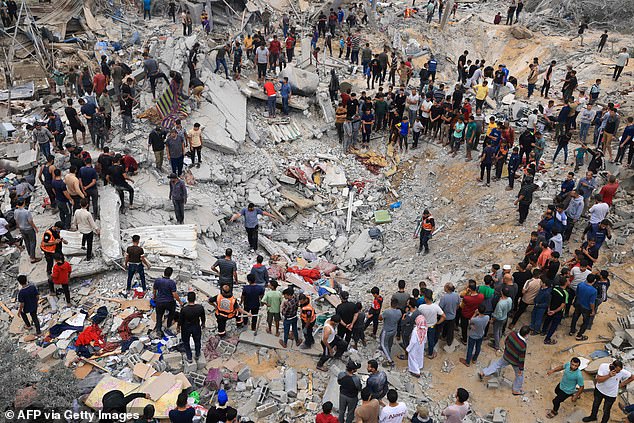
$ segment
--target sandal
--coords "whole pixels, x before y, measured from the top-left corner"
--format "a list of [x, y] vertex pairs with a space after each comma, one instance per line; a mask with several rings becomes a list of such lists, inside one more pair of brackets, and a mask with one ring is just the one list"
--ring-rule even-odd
[[575, 339], [578, 341], [584, 341], [588, 340], [588, 336], [582, 335], [584, 336], [577, 336]]
[[518, 392], [512, 391], [512, 394], [515, 396], [521, 396], [525, 394], [525, 391], [520, 391]]
[[551, 339], [549, 340], [544, 340], [544, 344], [549, 345], [555, 345], [557, 342], [557, 340]]
[[547, 413], [546, 417], [550, 419], [553, 418], [558, 415], [558, 412], [554, 411], [555, 410], [551, 410]]

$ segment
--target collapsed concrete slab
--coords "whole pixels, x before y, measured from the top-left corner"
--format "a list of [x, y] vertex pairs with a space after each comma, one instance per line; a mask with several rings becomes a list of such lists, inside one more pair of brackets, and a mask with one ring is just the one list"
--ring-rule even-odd
[[100, 193], [99, 199], [100, 225], [101, 225], [99, 238], [101, 245], [103, 258], [106, 262], [117, 261], [122, 258], [120, 223], [120, 217], [119, 210], [121, 205], [119, 197], [114, 188], [110, 186], [105, 186]]
[[148, 252], [171, 256], [175, 256], [193, 259], [197, 259], [197, 229], [196, 225], [190, 224], [188, 225], [173, 225], [151, 226], [131, 228], [121, 231], [123, 239], [129, 241], [133, 235], [139, 235], [141, 238], [141, 244], [145, 251]]
[[289, 79], [293, 93], [304, 96], [311, 96], [316, 94], [319, 83], [319, 76], [315, 73], [296, 68], [294, 65], [289, 63], [279, 74], [279, 79], [282, 80], [285, 76]]
[[223, 153], [236, 154], [240, 144], [246, 140], [246, 98], [241, 92], [237, 84], [212, 73], [203, 71], [201, 78], [206, 87], [203, 97], [208, 101], [203, 101], [198, 109], [193, 111], [190, 117], [192, 121], [200, 123], [203, 128], [203, 142], [206, 147]]

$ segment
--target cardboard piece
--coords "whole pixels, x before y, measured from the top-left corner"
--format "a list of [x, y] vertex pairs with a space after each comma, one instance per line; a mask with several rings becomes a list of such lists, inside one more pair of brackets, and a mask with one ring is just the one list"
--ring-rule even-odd
[[149, 365], [144, 363], [136, 363], [133, 369], [133, 375], [143, 380], [147, 379], [156, 373], [152, 366]]
[[93, 367], [91, 364], [85, 363], [81, 366], [75, 367], [74, 374], [77, 379], [83, 380], [92, 371]]
[[148, 394], [153, 401], [157, 401], [174, 386], [177, 382], [177, 378], [173, 374], [165, 372], [152, 381], [146, 386], [144, 391]]

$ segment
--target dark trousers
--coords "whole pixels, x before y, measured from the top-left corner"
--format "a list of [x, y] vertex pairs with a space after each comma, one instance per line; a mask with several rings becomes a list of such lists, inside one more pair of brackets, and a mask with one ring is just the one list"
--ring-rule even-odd
[[596, 418], [598, 414], [599, 407], [602, 401], [604, 401], [603, 412], [603, 416], [600, 423], [607, 423], [610, 419], [611, 408], [617, 397], [610, 397], [603, 394], [597, 389], [595, 387], [594, 392], [594, 398], [592, 406], [591, 417]]
[[73, 204], [71, 207], [71, 217], [74, 216], [75, 211], [80, 208], [81, 208], [80, 204], [81, 198], [81, 196], [77, 195], [71, 195], [72, 201], [73, 199]]
[[565, 307], [565, 312], [564, 314], [567, 318], [569, 315], [571, 306], [575, 303], [576, 291], [569, 286], [566, 290], [568, 293], [569, 302], [567, 303]]
[[541, 89], [541, 95], [545, 97], [548, 97], [548, 95], [550, 88], [550, 81], [544, 81], [542, 86]]
[[24, 322], [27, 327], [31, 327], [31, 323], [28, 318], [27, 314], [29, 314], [30, 315], [36, 330], [36, 332], [38, 335], [41, 333], [39, 320], [37, 316], [37, 311], [34, 311], [27, 313], [23, 311], [20, 314]]
[[546, 333], [545, 341], [550, 341], [552, 336], [560, 323], [563, 316], [563, 314], [561, 311], [551, 316], [546, 314], [544, 319], [544, 323], [541, 330], [541, 333]]
[[63, 224], [63, 229], [70, 229], [71, 217], [70, 203], [62, 201], [57, 200], [57, 207], [59, 212], [59, 216], [60, 220]]
[[429, 252], [429, 247], [428, 242], [431, 238], [432, 234], [431, 232], [423, 229], [421, 229], [420, 233], [419, 248], [419, 252], [421, 252], [424, 247], [425, 251], [425, 252]]
[[[254, 307], [246, 308], [245, 306], [245, 311], [252, 314], [251, 321], [251, 330], [255, 331], [257, 327], [257, 318], [259, 311], [259, 307]], [[250, 317], [247, 316], [243, 317], [243, 323], [244, 325], [248, 325], [249, 318]]]
[[519, 208], [518, 206], [519, 212], [519, 222], [520, 224], [524, 223], [528, 215], [530, 206], [530, 203], [519, 202]]
[[337, 336], [338, 336], [343, 339], [347, 342], [351, 342], [350, 341], [352, 337], [352, 331], [348, 329], [344, 326], [345, 322], [342, 321], [342, 323], [338, 325], [337, 330]]
[[590, 321], [590, 316], [591, 310], [585, 308], [578, 304], [576, 304], [574, 312], [572, 318], [570, 332], [575, 334], [576, 330], [576, 327], [579, 317], [583, 315], [583, 321], [579, 330], [576, 336], [582, 336], [587, 329], [588, 325]]
[[184, 200], [173, 200], [173, 202], [175, 213], [176, 220], [178, 224], [182, 224], [184, 221], [184, 208], [185, 204]]
[[523, 148], [525, 147], [520, 146], [520, 153], [519, 151], [520, 159], [520, 164], [522, 160], [525, 155], [525, 162], [528, 163], [529, 163], [530, 158], [530, 154], [532, 150], [532, 147], [528, 148]]
[[92, 212], [93, 218], [98, 219], [99, 216], [98, 211], [98, 197], [99, 199], [97, 186], [94, 186], [86, 190], [86, 196], [91, 200], [92, 204]]
[[[49, 197], [50, 203], [52, 207], [56, 207], [56, 200], [55, 193], [50, 183], [45, 182], [43, 185]], [[618, 153], [617, 156], [618, 158]]]
[[124, 199], [124, 191], [127, 191], [129, 194], [129, 204], [131, 205], [133, 204], [134, 194], [134, 190], [126, 181], [125, 185], [115, 185], [115, 188], [119, 196], [121, 204], [121, 209], [123, 209], [125, 204]]
[[202, 330], [199, 324], [191, 324], [189, 325], [184, 325], [181, 329], [181, 333], [182, 341], [184, 346], [187, 359], [190, 361], [192, 360], [192, 353], [190, 343], [190, 338], [193, 337], [195, 348], [195, 355], [197, 359], [200, 357], [201, 351], [201, 334]]
[[127, 290], [131, 290], [131, 282], [133, 278], [134, 274], [138, 272], [141, 282], [143, 291], [147, 290], [146, 289], [146, 282], [145, 278], [144, 267], [142, 263], [128, 263]]
[[[66, 301], [69, 305], [71, 302], [69, 285], [67, 284], [61, 284], [63, 285], [59, 285], [63, 291], [65, 298]], [[52, 279], [49, 279], [49, 292], [54, 295], [57, 296], [57, 292], [55, 290], [55, 286], [53, 283]]]
[[[20, 230], [25, 247], [31, 259], [35, 259], [36, 238], [37, 238], [35, 231], [31, 227], [27, 230]], [[51, 273], [46, 273], [49, 274]]]
[[620, 76], [622, 72], [624, 67], [622, 66], [615, 66], [614, 75], [613, 73], [613, 78], [616, 82]]
[[159, 78], [163, 78], [168, 85], [169, 85], [169, 81], [165, 74], [161, 72], [149, 76], [150, 84], [153, 97], [155, 97], [156, 84], [156, 80]]
[[377, 335], [380, 312], [375, 312], [377, 313], [372, 313], [370, 318], [366, 320], [364, 329], [367, 329], [372, 323], [373, 327], [373, 335]]
[[561, 404], [563, 402], [573, 394], [568, 394], [563, 391], [558, 384], [555, 389], [555, 392], [556, 396], [552, 401], [553, 407], [553, 411], [558, 412]]
[[82, 247], [86, 246], [86, 260], [91, 260], [92, 256], [94, 232], [90, 232], [85, 234], [82, 234]]
[[455, 322], [455, 318], [450, 320], [445, 320], [441, 325], [438, 330], [440, 334], [445, 340], [447, 345], [452, 345], [454, 338]]
[[248, 241], [251, 249], [256, 250], [257, 250], [258, 246], [258, 227], [257, 225], [253, 228], [245, 228], [247, 233]]
[[467, 334], [469, 322], [470, 319], [468, 319], [463, 316], [462, 315], [460, 320], [461, 334], [461, 338], [464, 343], [466, 343], [468, 339]]
[[158, 331], [162, 330], [162, 323], [163, 317], [166, 311], [169, 313], [167, 317], [167, 323], [166, 327], [169, 328], [173, 323], [176, 306], [176, 301], [172, 301], [167, 303], [156, 303], [156, 323], [155, 330]]
[[338, 137], [339, 143], [343, 143], [344, 136], [343, 123], [335, 123], [336, 128]]
[[567, 223], [563, 236], [563, 240], [567, 242], [570, 238], [574, 229], [574, 225], [575, 223], [573, 219], [569, 218], [567, 219]]
[[480, 179], [482, 180], [484, 176], [485, 171], [486, 169], [487, 178], [485, 183], [490, 184], [491, 174], [492, 163], [489, 163], [481, 162], [480, 167], [481, 172], [480, 173]]
[[[346, 350], [347, 345], [345, 341], [340, 337], [336, 335], [330, 345], [332, 348], [336, 348], [335, 354], [332, 358], [337, 358], [341, 357]], [[317, 366], [319, 367], [323, 366], [330, 357], [328, 351], [327, 345], [321, 340], [322, 350], [322, 354], [318, 362]]]
[[514, 188], [515, 175], [517, 169], [509, 167], [508, 170], [509, 187], [512, 188]]
[[483, 340], [483, 338], [475, 338], [469, 337], [468, 339], [467, 346], [466, 361], [468, 365], [472, 362], [476, 362], [480, 353]]
[[511, 322], [511, 326], [514, 326], [519, 319], [521, 315], [525, 312], [529, 305], [522, 300], [520, 300], [517, 310], [514, 314], [513, 318]]
[[198, 156], [198, 162], [200, 163], [202, 162], [201, 155], [202, 149], [202, 145], [197, 147], [192, 147], [191, 157], [192, 161], [192, 164], [195, 164], [196, 160], [196, 156]]
[[184, 156], [179, 156], [181, 157], [172, 157], [170, 158], [170, 162], [172, 170], [172, 172], [178, 175], [179, 176], [181, 175], [183, 170]]
[[44, 252], [44, 257], [47, 265], [46, 266], [46, 272], [50, 280], [51, 273], [52, 275], [52, 270], [54, 263], [54, 253], [52, 253]]
[[315, 322], [315, 321], [308, 323], [302, 321], [302, 331], [304, 335], [304, 341], [307, 347], [310, 347], [315, 343], [313, 335], [313, 330]]
[[292, 330], [294, 338], [296, 344], [299, 344], [298, 321], [298, 317], [296, 316], [292, 318], [284, 318], [283, 323], [283, 342], [286, 344], [289, 338], [289, 334]]

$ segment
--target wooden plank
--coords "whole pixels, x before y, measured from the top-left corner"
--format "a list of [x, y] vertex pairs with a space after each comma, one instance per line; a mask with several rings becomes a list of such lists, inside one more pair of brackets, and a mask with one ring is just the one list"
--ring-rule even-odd
[[346, 227], [346, 232], [350, 232], [351, 227], [352, 211], [352, 206], [354, 198], [354, 190], [350, 189], [349, 193], [348, 204], [347, 208], [348, 208], [347, 212]]
[[11, 318], [14, 318], [15, 316], [13, 312], [1, 301], [0, 302], [0, 306], [4, 311], [8, 313]]
[[81, 366], [76, 367], [74, 371], [74, 375], [77, 379], [82, 380], [86, 377], [87, 377], [94, 367], [93, 365], [88, 363], [85, 363]]
[[153, 380], [151, 382], [148, 386], [145, 387], [145, 391], [150, 397], [153, 401], [157, 401], [174, 386], [175, 383], [180, 383], [175, 376], [170, 373], [164, 372]]
[[317, 204], [312, 200], [305, 197], [297, 192], [293, 190], [283, 188], [279, 190], [280, 194], [285, 198], [292, 202], [301, 210], [305, 210], [310, 208]]

